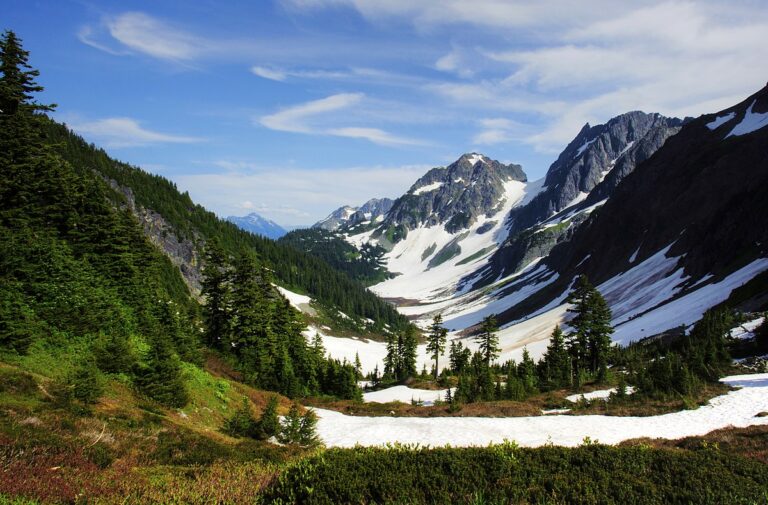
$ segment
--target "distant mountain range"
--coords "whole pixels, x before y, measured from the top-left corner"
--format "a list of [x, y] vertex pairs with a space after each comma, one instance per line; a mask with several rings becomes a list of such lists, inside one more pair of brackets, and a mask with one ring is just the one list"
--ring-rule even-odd
[[232, 216], [227, 217], [226, 220], [236, 225], [243, 230], [275, 240], [285, 235], [288, 231], [273, 221], [266, 218], [254, 212], [242, 217]]

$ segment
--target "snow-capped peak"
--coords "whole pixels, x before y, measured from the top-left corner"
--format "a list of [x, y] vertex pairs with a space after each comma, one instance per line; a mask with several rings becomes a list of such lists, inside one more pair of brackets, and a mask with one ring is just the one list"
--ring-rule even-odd
[[474, 166], [478, 161], [482, 161], [483, 163], [487, 163], [487, 159], [484, 155], [476, 153], [472, 152], [474, 153], [465, 154], [463, 157], [469, 162], [469, 164]]

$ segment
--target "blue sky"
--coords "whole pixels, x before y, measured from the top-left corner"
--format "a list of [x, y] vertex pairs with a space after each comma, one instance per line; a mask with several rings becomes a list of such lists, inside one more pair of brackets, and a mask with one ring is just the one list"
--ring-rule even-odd
[[691, 1], [439, 0], [323, 0], [161, 1], [4, 0], [1, 29], [13, 29], [22, 38], [46, 90], [43, 99], [60, 104], [54, 116], [116, 157], [172, 179], [200, 203], [223, 216], [255, 211], [284, 225], [310, 224], [343, 204], [359, 204], [372, 197], [398, 197], [428, 168], [449, 163], [465, 152], [477, 151], [504, 162], [520, 162], [531, 180], [539, 178], [585, 122], [600, 123], [628, 110], [695, 116], [727, 107], [762, 87], [768, 78], [768, 4], [765, 0]]

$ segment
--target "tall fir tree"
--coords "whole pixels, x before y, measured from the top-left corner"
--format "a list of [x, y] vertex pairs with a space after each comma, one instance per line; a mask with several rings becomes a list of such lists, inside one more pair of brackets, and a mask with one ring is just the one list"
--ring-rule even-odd
[[571, 377], [571, 365], [569, 355], [565, 345], [564, 336], [559, 324], [553, 331], [545, 354], [542, 359], [542, 369], [543, 381], [548, 387], [553, 388], [564, 387], [570, 385]]
[[612, 315], [607, 303], [597, 289], [591, 284], [586, 276], [582, 275], [578, 279], [576, 288], [569, 295], [568, 300], [573, 306], [569, 311], [575, 314], [569, 324], [574, 328], [574, 332], [568, 335], [567, 344], [572, 360], [573, 386], [579, 387], [585, 372], [591, 372], [600, 383], [606, 379], [607, 371], [607, 358], [610, 346], [610, 336], [613, 331], [611, 324]]
[[205, 325], [206, 344], [210, 347], [226, 350], [230, 339], [230, 283], [232, 274], [228, 257], [217, 240], [213, 239], [206, 244], [202, 274], [201, 293], [206, 301], [203, 310]]
[[483, 320], [482, 319], [480, 333], [474, 338], [479, 347], [479, 350], [485, 360], [486, 366], [490, 366], [491, 362], [498, 357], [500, 352], [499, 343], [497, 332], [499, 328], [494, 314], [486, 316]]
[[438, 312], [434, 317], [429, 329], [426, 348], [427, 352], [432, 358], [434, 361], [434, 378], [437, 379], [439, 372], [438, 360], [440, 355], [444, 352], [447, 339], [448, 330], [443, 325], [443, 320], [442, 315]]

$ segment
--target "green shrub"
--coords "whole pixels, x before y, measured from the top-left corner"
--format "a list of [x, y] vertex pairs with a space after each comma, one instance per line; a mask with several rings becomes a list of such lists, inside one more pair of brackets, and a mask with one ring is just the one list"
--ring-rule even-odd
[[524, 449], [508, 443], [487, 448], [435, 449], [411, 447], [332, 449], [302, 461], [286, 470], [266, 494], [265, 502], [314, 504], [319, 503], [555, 503], [582, 504], [615, 503], [651, 504], [678, 503], [716, 504], [761, 503], [768, 483], [768, 468], [760, 462], [727, 455], [714, 450], [680, 451], [634, 447], [612, 447], [593, 444], [576, 448], [548, 447]]

